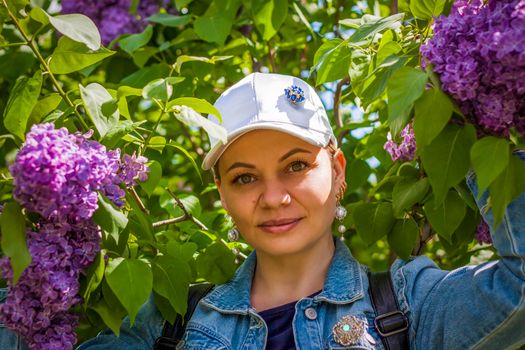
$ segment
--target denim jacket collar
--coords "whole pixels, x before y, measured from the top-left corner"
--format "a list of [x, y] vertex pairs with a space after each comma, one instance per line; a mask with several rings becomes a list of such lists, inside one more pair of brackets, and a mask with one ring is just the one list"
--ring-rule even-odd
[[[363, 285], [360, 268], [360, 264], [353, 258], [347, 246], [338, 240], [335, 240], [336, 243], [335, 252], [329, 267], [323, 290], [313, 298], [317, 301], [326, 301], [331, 303], [340, 304], [350, 303], [363, 297]], [[254, 250], [248, 257], [244, 263], [240, 266], [232, 280], [223, 285], [219, 285], [202, 300], [203, 304], [220, 312], [231, 313], [247, 314], [251, 308], [250, 301], [250, 295], [252, 280], [256, 264], [256, 255]]]

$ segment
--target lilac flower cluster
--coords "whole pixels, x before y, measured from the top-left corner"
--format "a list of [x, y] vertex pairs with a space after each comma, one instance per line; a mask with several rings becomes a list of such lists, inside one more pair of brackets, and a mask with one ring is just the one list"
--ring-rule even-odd
[[98, 206], [97, 191], [102, 192], [118, 206], [123, 204], [124, 192], [119, 185], [133, 186], [136, 176], [141, 180], [147, 179], [146, 158], [134, 155], [120, 158], [120, 150], [107, 151], [100, 143], [89, 139], [92, 133], [82, 134], [78, 133], [70, 134], [65, 128], [55, 129], [53, 124], [41, 124], [32, 127], [10, 170], [14, 178], [14, 197], [29, 211], [39, 213], [41, 217], [34, 231], [27, 231], [27, 242], [33, 261], [20, 277], [16, 285], [12, 284], [12, 271], [8, 257], [0, 258], [0, 267], [4, 277], [8, 279], [9, 294], [5, 303], [0, 306], [0, 319], [9, 328], [22, 335], [32, 350], [55, 349], [72, 349], [76, 341], [75, 329], [78, 318], [68, 310], [82, 301], [79, 295], [79, 276], [86, 267], [93, 262], [100, 249], [100, 228], [90, 220]]
[[146, 181], [148, 176], [147, 175], [150, 169], [146, 166], [147, 158], [142, 156], [137, 157], [134, 152], [131, 156], [124, 154], [120, 168], [119, 172], [121, 181], [128, 187], [136, 186], [135, 179], [137, 178], [141, 181]]
[[[25, 269], [16, 285], [9, 284], [10, 291], [5, 303], [0, 308], [3, 321], [7, 327], [23, 336], [30, 349], [34, 350], [61, 349], [65, 350], [72, 349], [76, 341], [75, 328], [79, 318], [68, 309], [82, 301], [78, 294], [79, 288], [79, 277], [81, 270], [89, 265], [93, 261], [99, 250], [100, 231], [98, 227], [89, 221], [85, 221], [76, 225], [44, 223], [38, 227], [38, 232], [27, 232], [28, 245], [32, 260], [31, 264]], [[0, 267], [5, 278], [12, 279], [12, 271], [8, 259], [2, 258], [0, 262]]]
[[435, 72], [439, 74], [443, 89], [451, 95], [459, 104], [463, 112], [484, 132], [508, 137], [510, 127], [525, 135], [525, 0], [457, 0], [449, 16], [441, 16], [434, 21], [434, 35], [421, 49], [424, 66], [429, 63], [433, 64]]
[[407, 126], [402, 130], [401, 135], [402, 140], [400, 144], [397, 144], [392, 138], [389, 132], [387, 136], [388, 139], [383, 148], [390, 154], [393, 161], [401, 160], [408, 161], [413, 160], [415, 156], [416, 149], [416, 145], [415, 136], [411, 124], [407, 124]]
[[492, 238], [490, 234], [490, 229], [487, 223], [482, 219], [478, 225], [476, 231], [475, 235], [475, 239], [481, 244], [491, 244], [492, 242]]
[[142, 0], [138, 1], [138, 6], [135, 13], [132, 13], [132, 0], [85, 0], [81, 1], [75, 0], [62, 0], [62, 13], [66, 14], [75, 13], [81, 13], [91, 18], [99, 29], [103, 43], [106, 45], [119, 36], [123, 34], [129, 34], [142, 32], [145, 28], [147, 24], [146, 18], [158, 12], [160, 8], [167, 1], [149, 0]]
[[76, 221], [90, 218], [93, 214], [97, 207], [97, 190], [103, 190], [106, 186], [110, 188], [112, 197], [117, 199], [124, 196], [124, 192], [115, 190], [114, 185], [120, 165], [120, 156], [119, 151], [106, 151], [105, 147], [97, 142], [89, 140], [90, 135], [70, 134], [66, 128], [54, 129], [53, 123], [34, 125], [27, 135], [25, 143], [17, 155], [16, 162], [10, 167], [10, 171], [14, 178], [14, 197], [28, 210], [40, 214], [44, 219], [65, 222]]

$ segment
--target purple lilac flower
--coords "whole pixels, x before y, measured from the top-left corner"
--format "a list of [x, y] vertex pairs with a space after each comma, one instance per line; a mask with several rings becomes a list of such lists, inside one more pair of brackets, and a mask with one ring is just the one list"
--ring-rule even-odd
[[120, 149], [107, 151], [103, 145], [90, 139], [92, 132], [70, 134], [65, 128], [55, 129], [53, 124], [41, 124], [32, 127], [10, 170], [14, 178], [14, 197], [29, 211], [39, 213], [43, 219], [36, 225], [36, 231], [27, 231], [27, 242], [32, 261], [20, 277], [16, 285], [12, 283], [13, 273], [8, 257], [0, 258], [0, 269], [8, 282], [9, 292], [6, 302], [0, 306], [0, 319], [6, 326], [24, 337], [31, 350], [58, 349], [71, 350], [76, 342], [75, 329], [79, 318], [69, 310], [81, 302], [79, 291], [79, 277], [83, 270], [93, 262], [100, 249], [101, 230], [91, 219], [98, 205], [97, 191], [101, 191], [118, 205], [123, 206], [124, 192], [119, 185], [133, 186], [135, 177], [143, 182], [147, 177], [146, 157], [125, 155], [120, 161]]
[[491, 244], [492, 242], [492, 238], [490, 234], [490, 229], [487, 223], [482, 219], [478, 225], [476, 231], [475, 235], [475, 239], [480, 243], [482, 244], [486, 243], [487, 244]]
[[396, 143], [389, 132], [387, 136], [388, 140], [385, 144], [384, 149], [390, 154], [393, 161], [401, 160], [408, 161], [413, 160], [415, 156], [416, 147], [415, 136], [411, 124], [407, 124], [407, 126], [402, 130], [401, 135], [402, 140], [400, 144]]
[[94, 224], [89, 222], [73, 225], [44, 222], [38, 225], [38, 232], [27, 231], [28, 248], [32, 257], [32, 262], [21, 275], [16, 285], [12, 284], [13, 273], [7, 257], [0, 259], [0, 267], [4, 276], [8, 280], [9, 294], [5, 303], [0, 306], [0, 313], [3, 323], [12, 330], [23, 336], [31, 350], [58, 349], [72, 349], [76, 341], [75, 329], [78, 322], [77, 316], [70, 312], [70, 308], [82, 301], [78, 295], [80, 271], [93, 261], [99, 251], [100, 229]]
[[81, 1], [75, 0], [62, 0], [62, 13], [66, 14], [73, 13], [81, 13], [91, 18], [99, 29], [103, 43], [106, 45], [119, 36], [123, 34], [129, 34], [142, 32], [145, 28], [147, 24], [146, 18], [158, 12], [161, 6], [165, 5], [168, 1], [150, 0], [141, 0], [138, 5], [136, 13], [131, 13], [132, 0], [85, 0]]
[[120, 176], [121, 180], [125, 183], [127, 187], [131, 187], [136, 185], [134, 179], [137, 178], [142, 182], [147, 180], [148, 176], [149, 168], [146, 166], [147, 158], [142, 156], [137, 157], [134, 152], [130, 157], [127, 153], [123, 156], [120, 168]]
[[421, 53], [424, 58], [423, 66], [429, 63], [433, 64], [435, 72], [439, 74], [442, 84], [442, 88], [454, 98], [471, 121], [486, 132], [504, 136], [508, 136], [510, 128], [515, 128], [525, 136], [525, 0], [491, 0], [487, 2], [480, 0], [457, 0], [448, 18], [443, 16], [436, 19], [434, 25], [434, 35], [421, 49]]
[[[31, 131], [27, 134], [25, 143], [17, 155], [15, 163], [9, 168], [14, 178], [14, 197], [28, 210], [38, 213], [47, 220], [73, 222], [90, 218], [97, 208], [97, 191], [118, 181], [116, 174], [120, 166], [119, 153], [114, 151], [107, 152], [104, 146], [97, 142], [88, 139], [91, 135], [71, 134], [65, 128], [55, 129], [52, 123], [33, 125]], [[114, 190], [117, 196], [123, 197], [125, 193]]]

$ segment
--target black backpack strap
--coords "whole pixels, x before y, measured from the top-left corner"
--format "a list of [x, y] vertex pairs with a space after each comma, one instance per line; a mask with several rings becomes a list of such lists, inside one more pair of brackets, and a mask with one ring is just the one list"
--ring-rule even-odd
[[390, 276], [390, 271], [376, 273], [368, 273], [369, 281], [369, 291], [376, 316], [374, 320], [374, 324], [381, 338], [386, 350], [404, 350], [409, 349], [408, 336], [408, 319], [404, 313], [400, 311], [396, 296], [395, 296]]
[[202, 298], [207, 295], [214, 286], [213, 284], [205, 283], [190, 286], [188, 294], [188, 304], [187, 311], [183, 319], [179, 314], [177, 315], [173, 325], [166, 321], [164, 323], [162, 334], [156, 341], [154, 346], [154, 350], [175, 350], [177, 345], [183, 336], [188, 322], [194, 312], [197, 305]]

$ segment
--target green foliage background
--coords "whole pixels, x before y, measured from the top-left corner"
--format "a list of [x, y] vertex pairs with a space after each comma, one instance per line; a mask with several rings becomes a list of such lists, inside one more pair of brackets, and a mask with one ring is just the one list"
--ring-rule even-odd
[[[150, 179], [127, 192], [125, 210], [117, 210], [101, 196], [94, 220], [103, 228], [102, 252], [81, 280], [84, 303], [77, 311], [83, 316], [78, 332], [81, 341], [107, 326], [117, 332], [122, 316], [129, 315], [133, 320], [140, 306], [151, 293], [166, 319], [185, 312], [188, 284], [198, 281], [227, 282], [237, 267], [231, 248], [238, 248], [245, 256], [251, 249], [244, 243], [228, 243], [226, 235], [231, 225], [220, 205], [211, 174], [200, 170], [200, 164], [208, 147], [207, 132], [223, 138], [223, 130], [209, 124], [202, 115], [215, 112], [211, 103], [229, 86], [254, 70], [300, 76], [319, 89], [348, 161], [347, 178], [349, 187], [343, 202], [348, 208], [346, 241], [358, 260], [376, 270], [385, 270], [397, 255], [406, 259], [412, 254], [427, 254], [445, 269], [495, 258], [492, 246], [479, 246], [473, 239], [480, 215], [464, 180], [469, 167], [475, 169], [481, 189], [489, 189], [494, 216], [500, 221], [507, 204], [525, 189], [523, 165], [511, 153], [524, 142], [515, 135], [509, 140], [490, 137], [479, 139], [453, 101], [441, 90], [438, 76], [420, 69], [419, 46], [432, 35], [432, 18], [450, 10], [451, 0], [288, 1], [284, 0], [172, 1], [176, 14], [162, 12], [149, 18], [150, 24], [143, 33], [122, 36], [106, 47], [100, 46], [97, 29], [82, 16], [63, 16], [49, 12], [50, 0], [0, 0], [0, 109], [4, 120], [0, 125], [0, 204], [12, 202], [12, 177], [7, 170], [31, 125], [49, 121], [73, 131], [95, 129], [95, 138], [110, 149], [120, 147], [126, 154], [138, 153], [150, 158]], [[19, 272], [29, 263], [24, 230], [35, 222], [13, 203], [2, 213], [2, 253], [9, 256]], [[389, 130], [395, 139], [408, 121], [413, 122], [418, 149], [415, 161], [394, 163], [383, 148]]]

